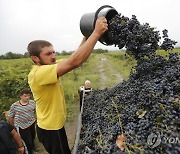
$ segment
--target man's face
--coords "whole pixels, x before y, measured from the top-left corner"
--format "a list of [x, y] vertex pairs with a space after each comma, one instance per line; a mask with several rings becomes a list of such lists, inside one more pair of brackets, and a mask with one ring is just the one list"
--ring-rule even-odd
[[20, 96], [20, 99], [24, 102], [28, 102], [30, 97], [30, 95], [28, 94], [24, 94]]
[[55, 52], [52, 46], [50, 46], [42, 48], [42, 50], [39, 56], [39, 64], [42, 65], [46, 65], [55, 64], [56, 63], [56, 59]]

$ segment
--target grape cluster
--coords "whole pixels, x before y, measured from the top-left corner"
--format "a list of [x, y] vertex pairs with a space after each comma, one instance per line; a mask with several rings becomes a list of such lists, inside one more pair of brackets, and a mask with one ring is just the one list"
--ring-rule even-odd
[[164, 38], [163, 42], [160, 47], [162, 47], [160, 48], [166, 50], [164, 51], [171, 50], [175, 47], [174, 46], [177, 42], [168, 38], [168, 32], [165, 28], [165, 30], [163, 30], [163, 38]]
[[107, 44], [110, 45], [114, 45], [119, 47], [119, 49], [123, 48], [124, 47], [128, 50], [126, 51], [131, 51], [137, 60], [140, 56], [147, 55], [148, 57], [148, 55], [153, 53], [159, 48], [161, 48], [165, 50], [173, 49], [173, 47], [177, 42], [168, 38], [168, 32], [167, 30], [163, 30], [163, 36], [162, 38], [164, 39], [162, 44], [159, 44], [161, 37], [159, 31], [156, 31], [155, 28], [151, 27], [148, 23], [142, 24], [138, 21], [135, 15], [134, 16], [133, 14], [131, 19], [127, 18], [129, 17], [121, 16], [121, 14], [118, 14], [109, 21], [108, 22], [109, 28], [107, 32], [108, 40]]
[[[104, 154], [139, 153], [152, 154], [167, 153], [180, 154], [180, 114], [180, 61], [178, 53], [170, 53], [167, 58], [155, 54], [155, 52], [159, 47], [158, 42], [160, 39], [159, 32], [150, 27], [149, 24], [141, 25], [134, 15], [130, 20], [126, 17], [118, 15], [109, 22], [109, 36], [112, 41], [108, 43], [118, 45], [119, 48], [125, 47], [134, 55], [137, 60], [137, 65], [132, 70], [130, 74], [129, 79], [118, 84], [113, 89], [96, 90], [90, 95], [86, 97], [83, 108], [82, 119], [82, 125], [77, 153], [80, 154]], [[166, 50], [172, 49], [175, 42], [169, 39], [167, 34], [167, 30], [163, 30], [165, 40], [160, 47]], [[125, 136], [125, 151], [121, 151], [116, 144], [117, 137], [122, 134]], [[158, 134], [160, 141], [156, 138], [147, 139], [153, 134]]]

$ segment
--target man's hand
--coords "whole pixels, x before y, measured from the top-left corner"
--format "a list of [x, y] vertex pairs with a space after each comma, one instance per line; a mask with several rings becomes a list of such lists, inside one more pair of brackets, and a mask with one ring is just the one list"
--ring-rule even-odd
[[24, 146], [22, 146], [18, 148], [18, 154], [24, 154], [25, 150]]
[[95, 33], [100, 36], [106, 31], [108, 30], [108, 26], [107, 21], [105, 17], [101, 17], [97, 19], [95, 26], [94, 33]]

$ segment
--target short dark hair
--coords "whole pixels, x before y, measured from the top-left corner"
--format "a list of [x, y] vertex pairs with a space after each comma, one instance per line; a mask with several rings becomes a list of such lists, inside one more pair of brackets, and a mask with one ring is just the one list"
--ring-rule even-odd
[[30, 56], [35, 56], [39, 57], [39, 56], [41, 52], [43, 47], [49, 46], [53, 46], [52, 45], [50, 42], [43, 40], [35, 40], [31, 42], [30, 42], [27, 47], [27, 49], [29, 53]]
[[23, 90], [20, 92], [20, 96], [21, 96], [25, 94], [31, 94], [29, 90]]

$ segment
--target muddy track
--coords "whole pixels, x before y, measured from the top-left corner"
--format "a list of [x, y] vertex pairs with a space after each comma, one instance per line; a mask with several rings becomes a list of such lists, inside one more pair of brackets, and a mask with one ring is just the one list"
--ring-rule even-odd
[[[122, 75], [118, 72], [116, 70], [106, 57], [102, 56], [100, 58], [99, 56], [99, 61], [97, 63], [97, 67], [99, 71], [99, 75], [101, 79], [100, 82], [100, 89], [108, 88], [110, 86], [109, 84], [113, 79], [115, 83], [118, 83], [123, 81], [123, 79]], [[113, 78], [112, 80], [112, 76], [113, 74]]]

